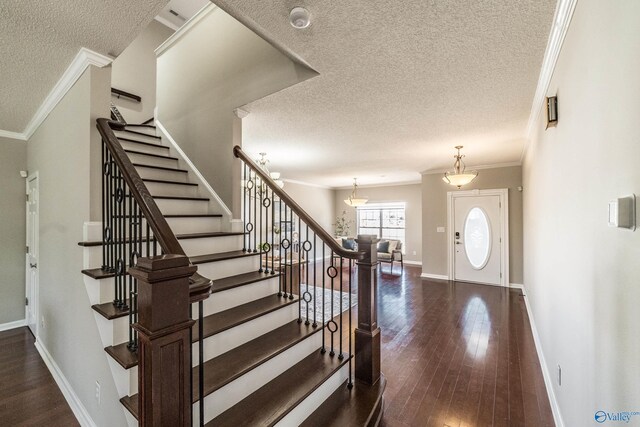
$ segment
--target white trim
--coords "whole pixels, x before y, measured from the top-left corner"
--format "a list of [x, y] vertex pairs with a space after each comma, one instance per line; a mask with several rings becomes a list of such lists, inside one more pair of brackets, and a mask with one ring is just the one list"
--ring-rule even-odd
[[[387, 182], [375, 184], [376, 183], [370, 184], [362, 184], [358, 183], [358, 188], [370, 188], [389, 187], [400, 186], [417, 185], [422, 183], [421, 179], [416, 180], [405, 181], [391, 182]], [[336, 190], [353, 190], [353, 184], [352, 184], [348, 186], [333, 187]]]
[[281, 180], [285, 182], [286, 183], [290, 183], [312, 187], [324, 189], [329, 189], [329, 190], [333, 189], [332, 187], [320, 184], [310, 183], [302, 181], [285, 178]]
[[522, 151], [520, 161], [522, 162], [528, 149], [549, 87], [573, 14], [578, 0], [558, 0], [552, 26], [542, 64], [537, 87], [533, 100], [529, 119], [526, 131], [526, 139]]
[[0, 129], [0, 137], [13, 139], [17, 140], [26, 141], [27, 139], [24, 133], [23, 133], [8, 131]]
[[420, 261], [416, 261], [403, 259], [403, 263], [409, 265], [413, 265], [422, 266], [422, 262]]
[[509, 217], [508, 213], [509, 209], [508, 189], [504, 189], [472, 190], [463, 191], [447, 192], [447, 229], [450, 235], [447, 237], [448, 277], [449, 280], [454, 280], [454, 248], [452, 243], [454, 226], [453, 222], [454, 208], [454, 199], [460, 197], [494, 196], [498, 195], [501, 204], [500, 213], [501, 230], [502, 244], [500, 245], [501, 269], [501, 286], [508, 287], [509, 281]]
[[[521, 166], [522, 164], [520, 160], [516, 162], [512, 162], [498, 163], [485, 165], [471, 166], [467, 165], [467, 168], [472, 169], [478, 170], [510, 167]], [[430, 169], [420, 172], [422, 176], [423, 175], [442, 174], [448, 171], [451, 171], [451, 168], [447, 169]]]
[[74, 391], [66, 378], [46, 348], [41, 343], [39, 339], [36, 339], [35, 346], [69, 405], [81, 426], [85, 427], [98, 427], [92, 419], [76, 393]]
[[223, 201], [213, 189], [208, 182], [183, 151], [161, 123], [156, 116], [155, 123], [156, 127], [160, 132], [169, 142], [189, 168], [192, 171], [199, 181], [207, 191], [216, 201], [222, 209], [228, 218], [232, 217], [231, 211]]
[[426, 273], [423, 272], [420, 277], [423, 278], [435, 279], [442, 280], [449, 280], [449, 277], [445, 275], [438, 275], [434, 274]]
[[523, 291], [523, 294], [525, 294], [525, 288], [523, 284], [513, 283], [509, 283], [509, 287], [515, 289], [519, 289]]
[[161, 24], [175, 31], [179, 31], [180, 26], [159, 15], [158, 15], [153, 19], [155, 20]]
[[547, 392], [556, 427], [564, 427], [565, 425], [563, 421], [558, 402], [555, 394], [551, 377], [543, 352], [540, 338], [530, 305], [526, 290], [524, 286], [524, 298], [526, 310], [528, 315], [534, 341], [544, 380], [545, 386]]
[[0, 324], [0, 332], [9, 330], [21, 327], [26, 326], [26, 319], [27, 318], [19, 320]]
[[157, 48], [155, 50], [156, 57], [160, 56], [173, 45], [188, 33], [199, 22], [210, 14], [219, 9], [214, 3], [209, 3], [201, 9], [192, 17], [183, 24], [179, 29]]

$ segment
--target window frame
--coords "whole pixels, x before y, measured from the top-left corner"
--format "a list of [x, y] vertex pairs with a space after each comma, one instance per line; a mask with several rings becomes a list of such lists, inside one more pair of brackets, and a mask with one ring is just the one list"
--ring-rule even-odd
[[[393, 240], [398, 240], [402, 242], [402, 248], [401, 250], [403, 254], [405, 253], [406, 241], [406, 229], [407, 231], [406, 222], [406, 202], [390, 202], [388, 203], [383, 203], [367, 204], [356, 208], [356, 228], [357, 234], [361, 234], [360, 232], [361, 228], [370, 229], [377, 228], [379, 237], [380, 239]], [[384, 215], [383, 210], [396, 210], [401, 209], [403, 213], [404, 227], [383, 227]], [[377, 227], [361, 227], [361, 215], [364, 211], [378, 211], [379, 219]], [[398, 239], [382, 237], [383, 233], [383, 230], [403, 230], [403, 237]]]

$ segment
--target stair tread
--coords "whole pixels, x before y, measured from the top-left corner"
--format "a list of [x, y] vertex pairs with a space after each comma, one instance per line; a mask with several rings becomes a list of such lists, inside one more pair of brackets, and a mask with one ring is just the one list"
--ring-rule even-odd
[[158, 158], [174, 160], [180, 160], [176, 157], [175, 157], [167, 155], [162, 155], [150, 153], [141, 152], [136, 150], [124, 149], [125, 153], [140, 155], [153, 157]]
[[139, 408], [138, 394], [136, 394], [132, 396], [125, 396], [120, 399], [120, 401], [125, 407], [136, 419], [138, 418]]
[[[270, 296], [266, 297], [243, 304], [221, 312], [212, 314], [204, 317], [203, 325], [204, 339], [277, 310], [292, 304], [297, 303], [297, 299], [289, 299], [275, 294]], [[117, 361], [122, 366], [126, 369], [136, 366], [138, 362], [137, 353], [129, 351], [125, 343], [105, 348], [105, 351]], [[197, 320], [193, 327], [192, 343], [198, 342], [198, 323]], [[111, 303], [106, 303], [102, 305], [108, 304], [115, 308]]]
[[[111, 302], [96, 304], [91, 306], [91, 308], [100, 314], [108, 320], [112, 320], [118, 318], [127, 316], [129, 313], [129, 309], [122, 310], [117, 307]], [[126, 301], [128, 307], [128, 298]]]
[[238, 251], [233, 251], [201, 255], [190, 257], [191, 263], [195, 265], [204, 263], [220, 261], [250, 256], [260, 255], [260, 252], [245, 252], [241, 250], [236, 250]]
[[348, 362], [349, 356], [342, 360], [316, 351], [256, 391], [209, 422], [205, 424], [206, 427], [237, 426], [272, 426], [279, 421], [344, 365]]
[[[257, 318], [261, 316], [298, 302], [297, 298], [291, 299], [273, 294], [220, 312], [205, 316], [203, 320], [203, 330], [204, 338], [206, 338]], [[193, 342], [197, 341], [199, 336], [198, 327], [198, 320], [193, 327]]]
[[167, 167], [150, 165], [146, 164], [137, 163], [133, 163], [133, 166], [138, 167], [142, 167], [156, 169], [171, 171], [175, 172], [188, 173], [188, 170], [184, 169], [176, 168], [171, 168]]
[[[204, 395], [207, 396], [283, 352], [297, 344], [322, 329], [303, 325], [294, 320], [259, 337], [210, 360], [204, 362]], [[198, 366], [192, 369], [193, 404], [199, 400], [198, 391]], [[138, 395], [134, 394], [128, 398], [137, 401]], [[132, 413], [137, 419], [137, 413]]]
[[227, 277], [215, 280], [212, 280], [211, 293], [215, 293], [241, 286], [276, 277], [278, 277], [278, 274], [261, 273], [261, 272], [256, 271]]
[[124, 141], [155, 147], [163, 148], [164, 149], [169, 150], [169, 147], [165, 146], [155, 143], [144, 141], [137, 140], [129, 138], [121, 137], [117, 137], [117, 139]]
[[[179, 240], [184, 240], [202, 238], [218, 237], [237, 236], [245, 235], [245, 232], [230, 232], [216, 231], [214, 232], [188, 233], [182, 234], [177, 234], [176, 237]], [[112, 277], [114, 275], [99, 268], [91, 269], [82, 270], [82, 273], [96, 279], [108, 277]], [[80, 246], [87, 247], [102, 246], [102, 241], [84, 241], [77, 244]], [[143, 237], [142, 241], [146, 242], [147, 238]], [[120, 242], [119, 240], [115, 240], [116, 244]], [[124, 241], [129, 242], [128, 238]]]
[[170, 200], [180, 200], [201, 201], [207, 201], [211, 200], [209, 198], [199, 197], [179, 196], [159, 196], [153, 195], [151, 196], [155, 199]]
[[197, 183], [193, 183], [176, 181], [167, 180], [153, 179], [143, 178], [142, 181], [147, 182], [158, 183], [167, 184], [171, 184], [187, 186], [198, 186], [198, 184]]
[[127, 126], [128, 127], [138, 127], [151, 128], [156, 129], [156, 126], [143, 123], [144, 124], [133, 124], [127, 123], [125, 126], [125, 130]]
[[346, 386], [341, 386], [318, 407], [299, 427], [328, 427], [357, 426], [374, 425], [376, 420], [371, 420], [368, 418], [372, 415], [376, 416], [374, 409], [380, 404], [380, 400], [386, 386], [386, 380], [382, 374], [381, 377], [374, 385], [369, 385], [359, 381], [354, 381], [353, 387], [350, 391]]
[[[132, 130], [128, 129], [126, 129], [127, 126], [132, 126], [130, 125], [126, 125], [125, 128], [121, 132], [128, 132], [133, 134], [138, 135], [144, 136], [156, 139], [161, 139], [161, 137], [156, 135], [153, 135], [145, 133]], [[153, 127], [154, 129], [156, 128], [154, 127]]]

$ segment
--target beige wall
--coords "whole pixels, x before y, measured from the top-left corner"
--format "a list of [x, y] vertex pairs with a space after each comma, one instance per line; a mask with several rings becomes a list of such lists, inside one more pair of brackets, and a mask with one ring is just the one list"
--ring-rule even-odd
[[317, 222], [329, 233], [333, 234], [333, 222], [335, 222], [334, 211], [335, 204], [334, 195], [334, 190], [330, 189], [290, 182], [285, 182], [284, 190]]
[[[457, 189], [442, 180], [442, 174], [423, 174], [422, 179], [422, 220], [423, 232], [422, 249], [422, 266], [424, 274], [443, 276], [448, 275], [447, 258], [447, 193]], [[477, 178], [470, 184], [465, 186], [463, 190], [509, 188], [509, 255], [510, 283], [523, 284], [523, 265], [522, 244], [523, 240], [522, 217], [522, 193], [518, 191], [517, 187], [522, 186], [522, 170], [520, 166], [481, 169]], [[445, 233], [437, 233], [437, 227], [445, 227]]]
[[[83, 224], [90, 219], [91, 197], [100, 197], [100, 193], [91, 192], [90, 172], [92, 144], [96, 142], [91, 136], [95, 123], [93, 117], [108, 113], [108, 104], [100, 105], [100, 111], [92, 111], [92, 92], [99, 91], [99, 96], [105, 98], [109, 91], [110, 68], [100, 69], [90, 67], [63, 98], [27, 143], [27, 166], [31, 173], [38, 172], [40, 196], [39, 213], [39, 312], [45, 327], [39, 326], [37, 340], [47, 349], [93, 419], [100, 426], [120, 426], [126, 423], [99, 335], [81, 273], [83, 266], [83, 249], [76, 244], [83, 239]], [[101, 384], [102, 402], [99, 406], [93, 396], [96, 380]]]
[[228, 207], [232, 207], [232, 161], [234, 109], [318, 74], [294, 62], [223, 11], [216, 8], [158, 57], [157, 94], [158, 117], [160, 121]]
[[0, 265], [0, 325], [11, 322], [25, 319], [25, 243], [26, 239], [25, 222], [25, 179], [20, 176], [20, 171], [27, 169], [26, 155], [27, 151], [25, 142], [0, 137]]
[[175, 31], [152, 19], [152, 21], [125, 50], [115, 59], [112, 65], [112, 87], [141, 96], [142, 102], [138, 103], [125, 97], [118, 98], [114, 96], [110, 99], [118, 108], [127, 122], [132, 123], [141, 123], [153, 117], [156, 104], [156, 57], [154, 50], [168, 38]]
[[[403, 185], [372, 187], [358, 187], [358, 195], [369, 197], [369, 203], [377, 203], [402, 202], [406, 203], [406, 225], [405, 236], [406, 240], [404, 249], [405, 251], [404, 259], [408, 261], [421, 262], [422, 258], [422, 222], [421, 189], [420, 184], [412, 184], [408, 185]], [[347, 190], [335, 190], [335, 209], [332, 223], [335, 223], [337, 217], [341, 217], [344, 211], [346, 211], [345, 218], [351, 221], [350, 234], [355, 235], [357, 231], [356, 216], [356, 210], [344, 204], [344, 200], [351, 194], [351, 189]], [[335, 227], [331, 227], [332, 234]]]
[[[640, 232], [607, 227], [608, 201], [633, 193], [640, 194], [640, 38], [640, 3], [632, 0], [609, 1], [581, 0], [577, 4], [547, 95], [558, 94], [559, 122], [557, 127], [544, 130], [544, 112], [537, 124], [537, 132], [526, 155], [523, 170], [524, 184], [525, 284], [545, 359], [565, 426], [592, 426], [595, 411], [637, 411], [640, 404], [640, 316]], [[562, 365], [562, 386], [557, 385], [557, 365]], [[631, 425], [640, 424], [640, 417], [633, 417]]]

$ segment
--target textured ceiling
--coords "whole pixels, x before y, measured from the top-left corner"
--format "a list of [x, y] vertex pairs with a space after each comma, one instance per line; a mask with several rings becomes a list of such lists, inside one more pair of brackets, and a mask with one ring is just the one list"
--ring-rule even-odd
[[[265, 38], [289, 50], [319, 72], [319, 76], [245, 106], [251, 114], [243, 120], [244, 148], [251, 153], [267, 151], [272, 170], [279, 170], [287, 178], [335, 187], [348, 185], [356, 175], [363, 184], [418, 181], [420, 171], [451, 168], [455, 145], [463, 145], [469, 166], [518, 162], [522, 151], [526, 127], [556, 4], [555, 0], [484, 1], [418, 0], [387, 2], [364, 0], [337, 1], [285, 0], [213, 0], [223, 9]], [[296, 30], [288, 23], [288, 11], [295, 6], [305, 6], [312, 14], [312, 25], [304, 30]]]
[[164, 6], [168, 0], [0, 0], [0, 105], [0, 129], [13, 132], [22, 132], [36, 111], [82, 47], [107, 55], [118, 56]]

